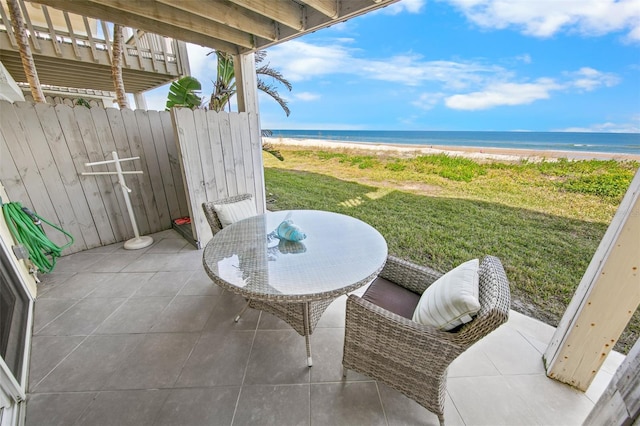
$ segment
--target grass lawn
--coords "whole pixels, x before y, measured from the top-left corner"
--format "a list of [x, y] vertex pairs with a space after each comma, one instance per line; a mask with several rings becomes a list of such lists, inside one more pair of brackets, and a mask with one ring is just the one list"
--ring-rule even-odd
[[[489, 254], [497, 255], [502, 261], [511, 284], [513, 309], [556, 326], [566, 308], [639, 165], [635, 162], [595, 161], [520, 162], [516, 163], [486, 162], [442, 155], [401, 158], [373, 155], [369, 152], [292, 149], [281, 151], [286, 160], [281, 162], [265, 154], [265, 175], [269, 210], [318, 209], [351, 215], [371, 224], [385, 236], [391, 254], [430, 266], [444, 272], [469, 259]], [[625, 354], [640, 336], [640, 311], [637, 311], [615, 348]]]

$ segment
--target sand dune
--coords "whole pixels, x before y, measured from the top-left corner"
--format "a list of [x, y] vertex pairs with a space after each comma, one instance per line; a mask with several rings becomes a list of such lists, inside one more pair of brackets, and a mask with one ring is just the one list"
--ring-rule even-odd
[[598, 159], [603, 160], [631, 160], [640, 161], [640, 155], [590, 152], [542, 150], [512, 149], [481, 147], [460, 147], [456, 146], [388, 144], [370, 143], [352, 143], [337, 141], [312, 139], [275, 138], [264, 137], [264, 141], [275, 146], [300, 147], [345, 150], [359, 150], [374, 151], [379, 153], [398, 154], [407, 157], [424, 154], [431, 154], [444, 153], [450, 155], [482, 160], [519, 161], [526, 159], [530, 161], [540, 161], [544, 160], [551, 161], [561, 158], [576, 160]]

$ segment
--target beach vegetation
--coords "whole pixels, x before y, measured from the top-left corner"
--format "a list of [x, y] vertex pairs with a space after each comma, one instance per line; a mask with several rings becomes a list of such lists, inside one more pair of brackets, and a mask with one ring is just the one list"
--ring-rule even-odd
[[[502, 260], [511, 284], [513, 299], [512, 309], [557, 326], [640, 163], [633, 161], [526, 161], [506, 162], [421, 156], [414, 158], [379, 156], [370, 161], [371, 153], [303, 150], [283, 150], [287, 161], [279, 162], [265, 156], [265, 176], [269, 209], [320, 209], [351, 215], [371, 224], [385, 236], [391, 254], [433, 267], [444, 272], [467, 260], [489, 254], [496, 255]], [[640, 335], [640, 313], [636, 312], [615, 349], [626, 353]], [[361, 156], [367, 159], [365, 168]]]

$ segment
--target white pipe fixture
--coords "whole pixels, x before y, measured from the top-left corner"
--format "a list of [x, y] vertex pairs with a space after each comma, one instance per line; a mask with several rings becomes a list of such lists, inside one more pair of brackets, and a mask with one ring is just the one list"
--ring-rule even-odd
[[119, 185], [121, 186], [125, 202], [135, 237], [129, 240], [124, 243], [124, 248], [129, 250], [145, 248], [153, 244], [153, 239], [149, 236], [140, 236], [130, 199], [129, 193], [133, 191], [127, 187], [124, 178], [124, 174], [143, 174], [143, 171], [122, 171], [121, 162], [139, 159], [141, 157], [133, 157], [120, 159], [115, 151], [112, 152], [113, 160], [100, 161], [84, 164], [88, 167], [98, 165], [115, 164], [116, 170], [115, 172], [84, 172], [80, 175], [117, 175]]

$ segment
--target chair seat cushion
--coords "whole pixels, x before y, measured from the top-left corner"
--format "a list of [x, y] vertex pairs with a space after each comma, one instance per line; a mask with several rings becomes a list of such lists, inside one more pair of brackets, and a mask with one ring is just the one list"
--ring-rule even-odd
[[240, 220], [257, 215], [256, 205], [252, 199], [245, 199], [245, 200], [234, 202], [233, 203], [213, 204], [213, 207], [223, 228]]
[[458, 266], [441, 277], [428, 287], [423, 294], [413, 315], [413, 320], [422, 324], [433, 326], [441, 330], [451, 330], [460, 325], [470, 321], [475, 314], [480, 310], [479, 295], [479, 259], [473, 259]]
[[420, 295], [393, 283], [381, 277], [379, 277], [374, 280], [365, 293], [362, 298], [378, 306], [403, 317], [411, 319], [418, 303], [420, 299]]

